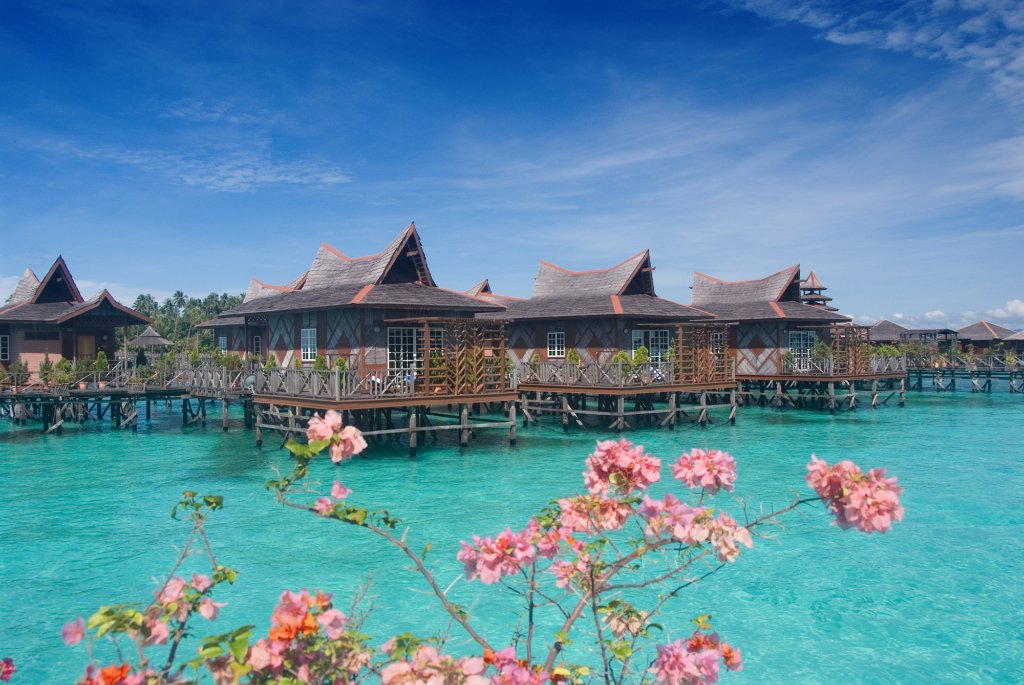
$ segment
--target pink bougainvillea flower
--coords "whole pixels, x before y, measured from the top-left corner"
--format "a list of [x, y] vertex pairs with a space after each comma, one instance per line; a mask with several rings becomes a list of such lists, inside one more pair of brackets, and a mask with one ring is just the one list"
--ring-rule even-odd
[[159, 602], [166, 605], [177, 601], [181, 599], [186, 584], [183, 578], [173, 577], [167, 581], [162, 589], [157, 594]]
[[344, 500], [351, 494], [352, 490], [346, 487], [339, 481], [334, 481], [331, 491], [331, 497], [340, 500]]
[[189, 585], [198, 592], [203, 593], [212, 586], [212, 581], [207, 575], [197, 574], [193, 573]]
[[587, 470], [583, 474], [586, 487], [591, 494], [603, 494], [614, 491], [620, 494], [628, 494], [637, 489], [645, 489], [660, 479], [661, 461], [645, 453], [642, 446], [632, 444], [624, 439], [617, 440], [597, 441], [595, 450], [586, 460]]
[[313, 508], [316, 513], [321, 516], [330, 516], [334, 509], [335, 504], [329, 497], [318, 497], [313, 507]]
[[524, 566], [536, 561], [536, 549], [531, 542], [532, 529], [528, 527], [524, 530], [515, 534], [509, 528], [494, 537], [496, 538], [473, 536], [473, 545], [461, 541], [462, 548], [456, 558], [463, 563], [467, 580], [479, 578], [483, 584], [496, 584], [502, 576], [515, 574]]
[[12, 658], [8, 657], [4, 657], [0, 662], [0, 681], [4, 682], [8, 682], [17, 670]]
[[169, 635], [169, 629], [166, 623], [158, 619], [146, 619], [143, 624], [144, 631], [148, 634], [143, 643], [145, 645], [161, 645], [167, 642]]
[[884, 469], [873, 469], [865, 476], [852, 461], [844, 460], [832, 466], [812, 455], [807, 467], [806, 481], [829, 507], [835, 517], [834, 523], [844, 529], [852, 527], [867, 533], [888, 531], [894, 523], [903, 520], [904, 508], [900, 506], [899, 495], [903, 492], [895, 477], [887, 477]]
[[314, 415], [308, 421], [306, 432], [307, 437], [310, 442], [330, 440], [333, 436], [334, 432], [331, 428], [321, 417]]
[[742, 526], [738, 526], [737, 522], [730, 516], [723, 511], [714, 521], [710, 528], [710, 540], [716, 550], [718, 560], [724, 562], [733, 562], [739, 555], [740, 551], [738, 545], [741, 544], [748, 548], [752, 547], [752, 538], [748, 529]]
[[736, 469], [734, 457], [725, 452], [714, 449], [708, 450], [694, 449], [688, 453], [684, 452], [672, 466], [673, 477], [693, 489], [702, 488], [709, 494], [715, 494], [721, 489], [732, 492], [736, 476]]
[[368, 446], [360, 431], [353, 426], [344, 426], [337, 435], [336, 442], [331, 445], [330, 451], [332, 462], [337, 463], [363, 451]]
[[74, 645], [78, 643], [84, 638], [85, 632], [85, 622], [80, 616], [73, 621], [65, 624], [62, 628], [62, 639], [66, 645]]
[[332, 608], [321, 613], [317, 618], [317, 622], [324, 627], [329, 639], [335, 640], [339, 638], [344, 634], [348, 619], [341, 611]]
[[286, 644], [274, 640], [266, 639], [262, 639], [253, 644], [250, 649], [247, 660], [248, 664], [256, 671], [260, 671], [268, 668], [273, 669], [281, 668], [284, 660], [283, 655]]
[[560, 522], [563, 528], [571, 532], [592, 533], [598, 530], [617, 530], [621, 528], [632, 512], [630, 505], [622, 500], [614, 497], [607, 497], [596, 495], [581, 495], [571, 498], [563, 498], [558, 500], [560, 511]]
[[207, 620], [214, 620], [218, 617], [220, 608], [227, 605], [224, 603], [218, 603], [207, 597], [200, 602], [198, 609], [199, 613]]

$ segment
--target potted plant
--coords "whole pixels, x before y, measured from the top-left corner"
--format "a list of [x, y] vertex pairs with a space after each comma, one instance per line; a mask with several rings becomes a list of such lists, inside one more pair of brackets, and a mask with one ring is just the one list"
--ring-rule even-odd
[[29, 375], [27, 363], [21, 359], [12, 361], [8, 369], [8, 374], [14, 387], [15, 393], [18, 387], [27, 384]]
[[57, 387], [66, 390], [67, 386], [72, 382], [74, 374], [73, 366], [70, 360], [62, 357], [56, 363], [52, 375], [52, 382]]
[[77, 382], [79, 390], [84, 390], [88, 387], [89, 378], [94, 371], [94, 367], [90, 361], [83, 359], [78, 359], [73, 363], [74, 377]]
[[570, 348], [566, 353], [566, 361], [571, 364], [579, 366], [581, 364], [582, 360], [580, 355], [576, 348]]
[[95, 371], [97, 376], [97, 381], [99, 389], [103, 389], [107, 386], [106, 375], [109, 370], [109, 362], [105, 350], [100, 350], [97, 354], [94, 364]]
[[348, 371], [348, 367], [347, 360], [343, 357], [338, 356], [333, 363], [333, 368], [340, 372], [344, 372]]
[[48, 387], [52, 380], [52, 376], [54, 368], [52, 361], [50, 360], [48, 352], [44, 352], [44, 356], [39, 366], [38, 372], [40, 380], [44, 385]]
[[277, 361], [275, 355], [271, 354], [268, 354], [264, 362], [263, 367], [265, 371], [273, 370], [277, 368]]

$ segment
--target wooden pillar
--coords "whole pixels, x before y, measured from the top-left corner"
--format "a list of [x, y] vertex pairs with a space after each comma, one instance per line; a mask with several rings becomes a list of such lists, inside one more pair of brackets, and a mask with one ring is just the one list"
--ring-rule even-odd
[[147, 398], [145, 405], [146, 416], [146, 420], [149, 421], [151, 420], [151, 400]]
[[677, 393], [673, 392], [669, 394], [668, 402], [669, 420], [668, 425], [670, 429], [674, 431], [676, 429], [677, 417]]
[[229, 426], [228, 421], [229, 404], [226, 395], [222, 400], [222, 412], [221, 410], [222, 418], [222, 430], [226, 432]]
[[620, 431], [624, 430], [625, 426], [624, 409], [625, 411], [625, 398], [622, 394], [617, 397], [617, 406], [616, 411], [617, 415], [616, 426], [616, 430]]
[[459, 405], [460, 417], [460, 446], [467, 446], [469, 442], [470, 432], [468, 425], [468, 405], [463, 403]]
[[871, 405], [872, 409], [877, 408], [878, 402], [878, 381], [879, 380], [875, 379], [872, 384], [872, 396]]
[[903, 407], [905, 404], [906, 379], [902, 377], [900, 379], [900, 384], [898, 402], [898, 406]]
[[206, 400], [204, 396], [199, 399], [199, 414], [201, 426], [204, 428], [206, 427]]
[[699, 402], [700, 410], [698, 416], [698, 425], [705, 425], [709, 422], [707, 408], [707, 391], [702, 391], [700, 397]]
[[188, 424], [188, 413], [189, 415], [188, 407], [190, 404], [190, 399], [183, 397], [181, 401], [182, 413], [182, 427], [186, 427]]
[[416, 408], [410, 408], [408, 417], [409, 433], [409, 457], [413, 459], [416, 455], [418, 439], [418, 433], [416, 432], [417, 424]]
[[562, 424], [563, 432], [569, 432], [569, 409], [568, 396], [562, 393], [561, 398]]
[[513, 399], [509, 404], [508, 414], [510, 426], [509, 437], [510, 445], [515, 445], [517, 440], [516, 403]]
[[731, 425], [735, 425], [738, 404], [737, 391], [735, 387], [730, 391], [730, 405], [731, 405], [729, 418], [728, 421]]
[[835, 384], [832, 380], [828, 384], [828, 406], [830, 413], [834, 413], [836, 407]]

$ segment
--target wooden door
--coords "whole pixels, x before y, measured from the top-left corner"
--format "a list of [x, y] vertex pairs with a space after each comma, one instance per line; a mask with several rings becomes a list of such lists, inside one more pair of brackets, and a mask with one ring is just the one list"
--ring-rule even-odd
[[76, 339], [76, 357], [79, 359], [94, 359], [96, 355], [96, 343], [95, 336], [87, 335], [79, 335]]

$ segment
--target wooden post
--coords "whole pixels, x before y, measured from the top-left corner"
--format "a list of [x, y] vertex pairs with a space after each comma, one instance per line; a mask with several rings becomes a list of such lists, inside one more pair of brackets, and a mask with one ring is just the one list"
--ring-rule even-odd
[[411, 408], [409, 412], [408, 422], [409, 426], [409, 457], [413, 458], [416, 456], [418, 437], [416, 430], [417, 426], [416, 408]]
[[470, 432], [468, 425], [468, 405], [464, 404], [459, 404], [460, 410], [460, 446], [467, 446], [469, 442]]
[[206, 427], [206, 400], [204, 396], [199, 399], [199, 413], [201, 426], [204, 428]]
[[147, 398], [146, 400], [145, 409], [146, 414], [145, 414], [147, 422], [151, 420], [151, 400]]
[[624, 430], [625, 424], [624, 412], [625, 406], [625, 398], [622, 394], [617, 397], [617, 411], [616, 430], [620, 431]]
[[871, 405], [872, 409], [877, 408], [878, 402], [878, 379], [874, 379], [872, 386], [872, 398]]
[[737, 391], [735, 387], [730, 391], [730, 402], [731, 408], [729, 417], [728, 421], [730, 425], [735, 425], [738, 404]]
[[508, 413], [510, 425], [510, 430], [509, 435], [510, 445], [515, 445], [517, 440], [516, 404], [514, 400], [509, 402], [509, 406]]
[[224, 432], [228, 431], [228, 413], [229, 409], [228, 405], [228, 401], [225, 394], [225, 396], [222, 400], [222, 428]]
[[900, 382], [899, 394], [898, 401], [898, 406], [903, 407], [905, 404], [906, 379], [901, 377]]
[[263, 441], [262, 419], [263, 417], [262, 411], [257, 409], [254, 404], [253, 408], [256, 438], [256, 446], [261, 448]]
[[565, 393], [561, 395], [562, 417], [562, 424], [563, 432], [569, 432], [569, 414], [568, 397]]
[[828, 405], [830, 413], [834, 413], [836, 407], [835, 388], [835, 384], [831, 380], [828, 384], [828, 397], [829, 395]]
[[669, 394], [668, 404], [669, 418], [668, 426], [673, 432], [676, 428], [677, 416], [677, 395], [676, 391]]

